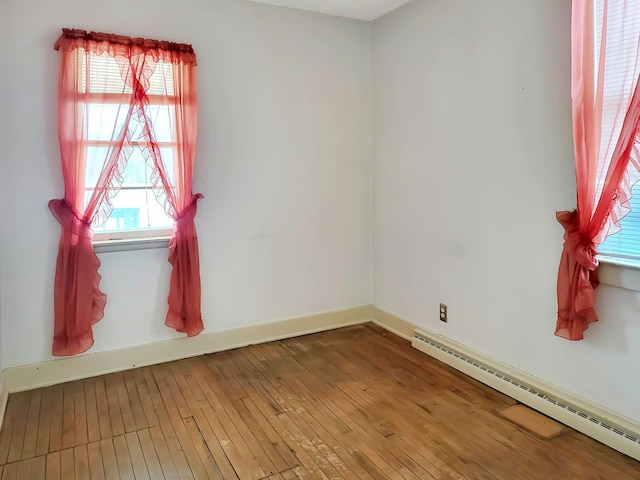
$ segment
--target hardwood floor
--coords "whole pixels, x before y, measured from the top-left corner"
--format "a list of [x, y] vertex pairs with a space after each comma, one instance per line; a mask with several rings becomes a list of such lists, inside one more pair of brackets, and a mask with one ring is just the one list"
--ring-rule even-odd
[[542, 440], [497, 415], [497, 411], [516, 402], [411, 348], [409, 343], [369, 324], [88, 379], [11, 395], [0, 439], [0, 479], [208, 479], [441, 479], [640, 479], [640, 464], [574, 431], [551, 440]]

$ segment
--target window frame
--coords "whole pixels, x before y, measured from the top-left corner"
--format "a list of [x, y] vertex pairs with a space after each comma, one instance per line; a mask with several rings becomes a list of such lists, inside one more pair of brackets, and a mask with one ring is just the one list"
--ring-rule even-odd
[[[95, 231], [92, 227], [94, 250], [101, 251], [136, 250], [146, 248], [160, 248], [168, 246], [168, 241], [173, 233], [175, 220], [171, 219], [171, 226], [166, 228], [127, 229], [106, 231]], [[87, 109], [92, 105], [129, 105], [131, 101], [131, 93], [99, 93], [91, 92], [91, 79], [89, 63], [83, 68], [77, 68], [78, 80], [78, 86], [83, 90], [76, 92], [77, 102]], [[87, 152], [90, 147], [111, 147], [114, 142], [107, 140], [96, 140], [82, 139], [78, 142], [83, 151], [83, 158], [87, 158]], [[176, 97], [172, 95], [161, 95], [155, 94], [147, 94], [148, 106], [161, 105], [172, 106]], [[172, 148], [175, 159], [178, 154], [178, 142], [156, 142], [158, 148]], [[118, 193], [123, 190], [142, 190], [153, 193], [154, 186], [122, 186], [118, 189]], [[140, 142], [131, 142], [134, 147], [140, 147]], [[175, 75], [175, 66], [171, 65], [172, 75]], [[172, 138], [177, 139], [175, 129], [172, 133]], [[85, 192], [93, 190], [85, 185]], [[175, 128], [175, 121], [171, 121], [173, 128]], [[91, 59], [90, 55], [87, 62]]]

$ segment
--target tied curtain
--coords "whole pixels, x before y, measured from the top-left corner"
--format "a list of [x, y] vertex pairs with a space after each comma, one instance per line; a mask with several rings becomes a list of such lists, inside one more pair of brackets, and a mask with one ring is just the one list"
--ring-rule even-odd
[[596, 257], [597, 246], [609, 235], [620, 230], [619, 222], [630, 210], [631, 187], [639, 178], [640, 163], [638, 126], [640, 121], [640, 86], [638, 81], [640, 73], [640, 7], [637, 0], [573, 0], [571, 34], [572, 49], [571, 82], [573, 131], [577, 192], [577, 210], [557, 212], [557, 219], [565, 229], [563, 250], [559, 267], [557, 288], [558, 302], [557, 336], [572, 340], [581, 340], [589, 324], [598, 320], [594, 308], [598, 261]]
[[[106, 296], [100, 289], [99, 260], [94, 252], [92, 226], [104, 223], [113, 209], [111, 199], [117, 194], [124, 179], [123, 172], [134, 149], [139, 148], [151, 171], [152, 190], [168, 216], [174, 219], [173, 233], [169, 243], [169, 260], [172, 266], [166, 325], [192, 337], [203, 331], [198, 245], [194, 219], [200, 194], [193, 195], [192, 188], [197, 129], [197, 94], [195, 74], [196, 58], [192, 46], [78, 30], [64, 29], [54, 48], [62, 53], [58, 92], [58, 129], [65, 194], [63, 199], [50, 200], [49, 208], [61, 226], [54, 287], [54, 355], [74, 355], [88, 350], [94, 343], [92, 328], [104, 315]], [[154, 78], [153, 104], [163, 104], [173, 112], [171, 130], [174, 148], [172, 162], [165, 161], [155, 137], [154, 127], [149, 107], [151, 97], [148, 91]], [[106, 138], [101, 138], [104, 155], [97, 159], [87, 153], [92, 140], [91, 110], [107, 104], [116, 112]], [[96, 75], [90, 64], [97, 59], [107, 59], [101, 63], [113, 66]]]

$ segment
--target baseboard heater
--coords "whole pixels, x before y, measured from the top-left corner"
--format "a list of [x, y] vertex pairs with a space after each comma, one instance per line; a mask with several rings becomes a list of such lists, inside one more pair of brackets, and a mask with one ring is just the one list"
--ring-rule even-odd
[[640, 426], [630, 425], [626, 420], [593, 405], [586, 405], [580, 401], [571, 401], [568, 395], [551, 386], [545, 386], [538, 380], [514, 369], [489, 358], [485, 358], [480, 354], [470, 351], [463, 346], [446, 338], [420, 330], [414, 330], [412, 341], [413, 347], [439, 360], [489, 386], [546, 415], [620, 452], [640, 461]]

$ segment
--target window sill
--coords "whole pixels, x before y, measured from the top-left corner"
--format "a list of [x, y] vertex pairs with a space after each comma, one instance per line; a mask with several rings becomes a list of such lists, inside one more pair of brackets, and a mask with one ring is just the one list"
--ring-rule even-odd
[[633, 291], [640, 291], [640, 263], [635, 262], [622, 259], [613, 259], [610, 257], [602, 257], [598, 257], [600, 264], [598, 268], [598, 277], [601, 284], [608, 285]]
[[125, 251], [144, 250], [148, 249], [167, 248], [169, 243], [170, 237], [156, 237], [152, 238], [134, 239], [95, 241], [93, 243], [95, 253], [108, 253]]

